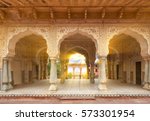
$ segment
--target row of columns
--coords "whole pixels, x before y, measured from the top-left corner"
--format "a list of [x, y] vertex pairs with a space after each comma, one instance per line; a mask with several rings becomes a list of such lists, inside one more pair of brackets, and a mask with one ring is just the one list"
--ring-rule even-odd
[[144, 80], [144, 84], [143, 88], [146, 89], [150, 89], [150, 60], [147, 59], [143, 61], [145, 61], [145, 69], [144, 72], [145, 70]]
[[2, 80], [1, 89], [2, 91], [6, 91], [13, 88], [12, 83], [11, 69], [11, 63], [10, 65], [11, 59], [12, 58], [4, 58], [3, 61], [2, 75]]
[[[13, 88], [12, 83], [11, 69], [10, 62], [11, 60], [8, 58], [4, 58], [3, 61], [2, 79], [2, 85], [1, 90], [4, 90], [5, 91]], [[102, 57], [100, 58], [99, 69], [99, 73], [100, 71], [99, 78], [99, 83], [98, 87], [100, 90], [104, 90], [107, 89], [106, 84], [106, 65], [107, 59], [106, 57]], [[50, 58], [51, 62], [50, 75], [50, 80], [49, 78], [50, 84], [49, 90], [54, 91], [56, 91], [58, 89], [57, 86], [57, 69], [56, 58]]]
[[[106, 69], [107, 57], [100, 57], [99, 66], [99, 83], [98, 88], [101, 90], [106, 90], [107, 89], [106, 84], [107, 79], [106, 76]], [[56, 58], [50, 58], [51, 62], [50, 77], [50, 85], [49, 90], [54, 91], [56, 91], [58, 89], [57, 84], [57, 71]]]

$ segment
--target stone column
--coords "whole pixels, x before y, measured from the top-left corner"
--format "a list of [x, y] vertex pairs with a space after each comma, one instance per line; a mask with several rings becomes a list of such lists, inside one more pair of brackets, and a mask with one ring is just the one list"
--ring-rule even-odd
[[63, 84], [65, 81], [65, 68], [64, 61], [61, 61], [61, 78], [60, 82]]
[[48, 79], [49, 75], [48, 74], [48, 70], [49, 62], [49, 58], [47, 59], [46, 68], [46, 79]]
[[150, 89], [150, 60], [148, 60], [148, 75], [147, 84], [145, 86], [146, 88], [144, 89]]
[[99, 74], [100, 72], [99, 77], [99, 83], [98, 88], [101, 90], [106, 90], [107, 89], [106, 84], [107, 79], [106, 76], [106, 67], [107, 57], [100, 57], [99, 64]]
[[10, 58], [9, 57], [8, 66], [8, 75], [9, 81], [8, 85], [9, 89], [13, 89], [12, 83], [12, 79], [11, 68], [11, 63], [12, 59]]
[[112, 59], [111, 66], [111, 79], [114, 79], [114, 61]]
[[145, 74], [144, 75], [144, 84], [143, 88], [146, 89], [148, 88], [148, 84], [149, 72], [149, 61], [148, 60], [144, 60], [145, 64], [144, 69]]
[[93, 83], [95, 82], [94, 77], [94, 63], [91, 63], [90, 70], [90, 82]]
[[9, 88], [9, 79], [8, 66], [8, 60], [9, 59], [5, 58], [3, 60], [3, 66], [2, 79], [2, 89], [3, 91], [7, 91]]
[[75, 67], [73, 65], [73, 79], [75, 79]]
[[82, 67], [80, 67], [80, 72], [79, 79], [83, 78], [82, 77]]
[[49, 90], [52, 91], [56, 91], [57, 89], [57, 69], [56, 62], [56, 58], [50, 58], [51, 62], [50, 76], [50, 85]]
[[38, 80], [42, 79], [41, 78], [41, 64], [39, 59], [38, 73]]

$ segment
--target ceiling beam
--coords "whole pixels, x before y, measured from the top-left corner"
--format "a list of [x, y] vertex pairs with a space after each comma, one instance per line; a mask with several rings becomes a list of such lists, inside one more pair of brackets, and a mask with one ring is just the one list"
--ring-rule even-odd
[[88, 13], [87, 9], [85, 9], [84, 18], [85, 19], [87, 19], [87, 11]]
[[0, 10], [0, 19], [3, 20], [5, 19], [5, 15], [4, 11]]
[[50, 18], [53, 19], [54, 19], [54, 13], [52, 9], [50, 7]]
[[18, 9], [16, 12], [18, 19], [21, 19], [22, 17], [22, 12]]
[[104, 19], [106, 14], [106, 8], [104, 6], [102, 9], [102, 13], [101, 18]]
[[17, 1], [19, 4], [20, 5], [24, 6], [24, 3], [22, 1], [18, 0]]
[[0, 1], [1, 3], [8, 7], [11, 5], [11, 4], [5, 1], [1, 0]]
[[125, 9], [126, 8], [122, 7], [119, 14], [119, 19], [122, 19], [124, 14]]
[[71, 11], [72, 10], [68, 9], [68, 19], [71, 19]]
[[34, 7], [32, 10], [33, 13], [32, 14], [34, 19], [37, 19], [38, 18], [36, 9]]
[[136, 19], [140, 17], [138, 16], [141, 16], [141, 8], [138, 8], [136, 12]]

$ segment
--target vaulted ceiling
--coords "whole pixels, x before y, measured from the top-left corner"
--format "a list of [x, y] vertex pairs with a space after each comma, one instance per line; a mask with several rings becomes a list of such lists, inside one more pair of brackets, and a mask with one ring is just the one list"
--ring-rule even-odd
[[141, 49], [139, 44], [135, 38], [133, 38], [130, 36], [123, 34], [119, 34], [121, 35], [117, 35], [112, 38], [109, 43], [109, 54], [112, 55], [119, 54], [130, 55], [137, 56], [135, 55], [140, 55]]
[[91, 23], [98, 22], [150, 22], [150, 1], [148, 0], [0, 0], [0, 22], [3, 23], [53, 23], [57, 22], [55, 23], [82, 22], [93, 22]]
[[16, 55], [17, 57], [32, 58], [39, 57], [39, 56], [41, 57], [42, 56], [47, 58], [47, 52], [46, 54], [47, 48], [46, 41], [40, 36], [34, 35], [31, 35], [27, 36], [19, 40], [16, 44], [15, 51], [16, 51]]

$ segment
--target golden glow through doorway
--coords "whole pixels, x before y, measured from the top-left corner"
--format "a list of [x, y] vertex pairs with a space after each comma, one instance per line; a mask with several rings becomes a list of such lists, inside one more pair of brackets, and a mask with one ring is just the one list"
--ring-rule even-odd
[[76, 79], [80, 78], [79, 79], [87, 78], [87, 70], [86, 59], [84, 55], [77, 53], [73, 53], [75, 54], [70, 55], [69, 59], [68, 68], [68, 78]]

